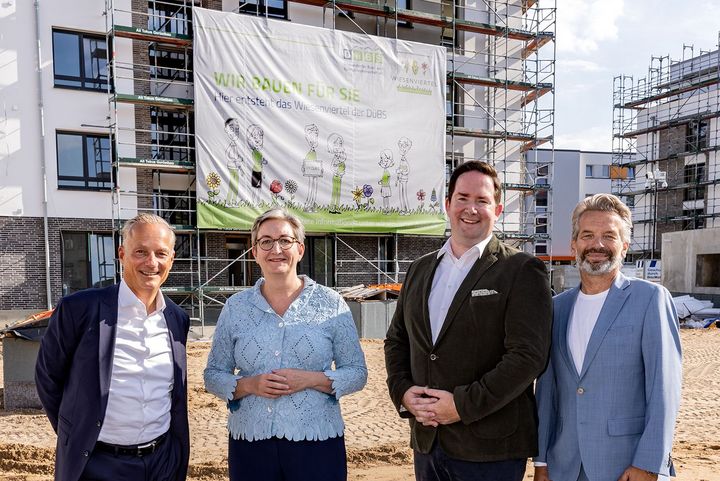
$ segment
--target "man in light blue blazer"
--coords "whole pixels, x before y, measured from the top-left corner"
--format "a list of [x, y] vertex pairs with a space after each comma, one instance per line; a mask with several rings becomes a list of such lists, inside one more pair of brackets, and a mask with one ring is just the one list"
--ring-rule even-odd
[[554, 318], [551, 354], [548, 368], [537, 382], [536, 391], [539, 419], [539, 454], [535, 459], [535, 481], [650, 481], [674, 475], [671, 453], [673, 433], [681, 395], [681, 352], [677, 316], [669, 292], [660, 285], [625, 276], [619, 271], [629, 245], [632, 224], [630, 211], [617, 197], [607, 194], [597, 194], [580, 201], [573, 213], [572, 249], [580, 272], [581, 286], [554, 297]]

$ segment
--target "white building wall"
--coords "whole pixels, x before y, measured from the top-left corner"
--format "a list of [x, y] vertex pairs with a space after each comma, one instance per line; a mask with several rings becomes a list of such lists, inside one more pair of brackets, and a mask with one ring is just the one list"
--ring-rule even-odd
[[[0, 51], [0, 106], [3, 110], [0, 124], [0, 216], [18, 216], [43, 217], [42, 147], [42, 132], [39, 107], [40, 95], [37, 73], [37, 58], [34, 1], [17, 1], [0, 4], [0, 29], [3, 47]], [[110, 218], [111, 212], [111, 192], [100, 192], [57, 189], [57, 169], [56, 130], [62, 130], [108, 135], [108, 96], [106, 92], [67, 89], [54, 87], [52, 27], [105, 35], [104, 4], [91, 0], [74, 0], [71, 8], [64, 2], [39, 2], [40, 48], [44, 110], [44, 139], [47, 187], [48, 213], [49, 217]], [[131, 49], [127, 48], [116, 51], [116, 58], [126, 61], [131, 61]], [[128, 106], [121, 115], [128, 117], [125, 122], [132, 124], [133, 109]], [[128, 170], [120, 175], [127, 176], [126, 183], [134, 184], [134, 172]]]

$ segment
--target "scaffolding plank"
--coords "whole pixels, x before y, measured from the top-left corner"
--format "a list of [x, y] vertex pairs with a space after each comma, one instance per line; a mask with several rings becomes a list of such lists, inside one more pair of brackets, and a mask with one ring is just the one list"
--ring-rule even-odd
[[636, 109], [642, 109], [644, 105], [648, 103], [684, 93], [714, 85], [720, 83], [720, 77], [717, 77], [689, 85], [683, 86], [643, 98], [625, 103], [619, 103], [614, 105], [615, 108]]
[[116, 102], [147, 105], [156, 106], [173, 109], [181, 109], [185, 110], [193, 108], [194, 103], [193, 99], [145, 95], [116, 94], [112, 97]]
[[546, 83], [532, 84], [534, 83], [494, 78], [477, 76], [458, 72], [448, 72], [448, 80], [454, 80], [459, 83], [499, 88], [506, 88], [509, 90], [535, 93], [541, 90], [545, 90], [545, 94], [552, 88], [552, 84]]
[[[537, 84], [540, 88], [531, 91], [522, 99], [521, 104], [523, 107], [534, 101], [535, 101], [552, 90], [552, 85], [548, 84]], [[547, 87], [544, 85], [549, 85]]]
[[543, 137], [534, 139], [525, 143], [521, 148], [521, 152], [526, 152], [535, 149], [539, 146], [553, 140], [552, 136], [547, 137]]
[[473, 129], [461, 127], [454, 127], [450, 125], [447, 128], [447, 134], [450, 135], [454, 134], [467, 137], [486, 138], [517, 141], [530, 142], [535, 140], [534, 135], [514, 132], [497, 131], [482, 129]]
[[639, 135], [663, 130], [690, 123], [690, 122], [695, 121], [709, 120], [720, 116], [720, 111], [708, 113], [698, 115], [691, 115], [684, 117], [671, 120], [654, 126], [618, 134], [614, 134], [614, 138], [626, 138], [635, 137]]
[[527, 45], [523, 49], [521, 55], [522, 59], [525, 59], [551, 41], [554, 37], [553, 32], [540, 32], [535, 38], [531, 39]]
[[152, 30], [144, 28], [118, 25], [114, 25], [113, 28], [114, 35], [118, 37], [161, 43], [166, 43], [181, 46], [190, 46], [192, 41], [191, 36], [162, 31]]
[[119, 165], [122, 166], [142, 168], [148, 168], [156, 170], [164, 170], [176, 172], [179, 171], [183, 172], [195, 170], [195, 165], [193, 162], [185, 161], [144, 158], [120, 157], [118, 160]]
[[[333, 3], [339, 10], [393, 19], [397, 16], [397, 20], [420, 24], [448, 28], [454, 27], [458, 30], [499, 37], [507, 37], [511, 39], [531, 42], [538, 39], [548, 37], [548, 40], [538, 40], [537, 48], [553, 37], [552, 33], [544, 32], [537, 34], [530, 31], [491, 24], [458, 19], [453, 22], [452, 17], [407, 9], [396, 9], [390, 6], [376, 3], [357, 0], [343, 0]], [[329, 5], [326, 0], [291, 0], [296, 3], [320, 7], [325, 7]]]

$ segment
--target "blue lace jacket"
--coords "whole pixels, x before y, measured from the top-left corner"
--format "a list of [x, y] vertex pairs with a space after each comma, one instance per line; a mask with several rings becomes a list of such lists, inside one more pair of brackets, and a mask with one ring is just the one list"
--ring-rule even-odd
[[[344, 428], [340, 410], [339, 397], [363, 389], [367, 379], [367, 369], [352, 316], [347, 305], [339, 294], [303, 276], [304, 288], [282, 317], [275, 313], [262, 295], [260, 288], [265, 279], [260, 279], [253, 288], [233, 295], [223, 308], [216, 329], [204, 376], [205, 386], [208, 391], [229, 402], [230, 411], [227, 427], [234, 439], [257, 440], [279, 437], [294, 440], [323, 440], [343, 434]], [[257, 375], [281, 368], [294, 368], [324, 372], [332, 382], [333, 395], [310, 389], [273, 399], [250, 395], [231, 402], [238, 378]]]

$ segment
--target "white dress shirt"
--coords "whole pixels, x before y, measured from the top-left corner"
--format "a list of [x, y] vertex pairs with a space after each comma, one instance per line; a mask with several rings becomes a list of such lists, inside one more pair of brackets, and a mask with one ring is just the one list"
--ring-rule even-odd
[[469, 249], [458, 259], [453, 253], [449, 238], [438, 252], [437, 257], [443, 256], [435, 272], [428, 301], [428, 305], [432, 337], [433, 344], [435, 343], [444, 323], [449, 308], [456, 294], [459, 287], [476, 261], [481, 257], [492, 236], [491, 235]]
[[606, 298], [609, 290], [597, 294], [589, 295], [579, 291], [573, 309], [569, 322], [567, 336], [568, 348], [578, 373], [581, 372], [589, 341]]
[[135, 295], [123, 280], [120, 284], [118, 298], [118, 318], [113, 356], [112, 371], [107, 408], [98, 440], [108, 443], [122, 445], [132, 445], [146, 443], [167, 432], [170, 426], [171, 397], [173, 385], [173, 363], [169, 332], [163, 312], [166, 306], [163, 296], [159, 294], [156, 300], [156, 310], [148, 315], [144, 305]]

